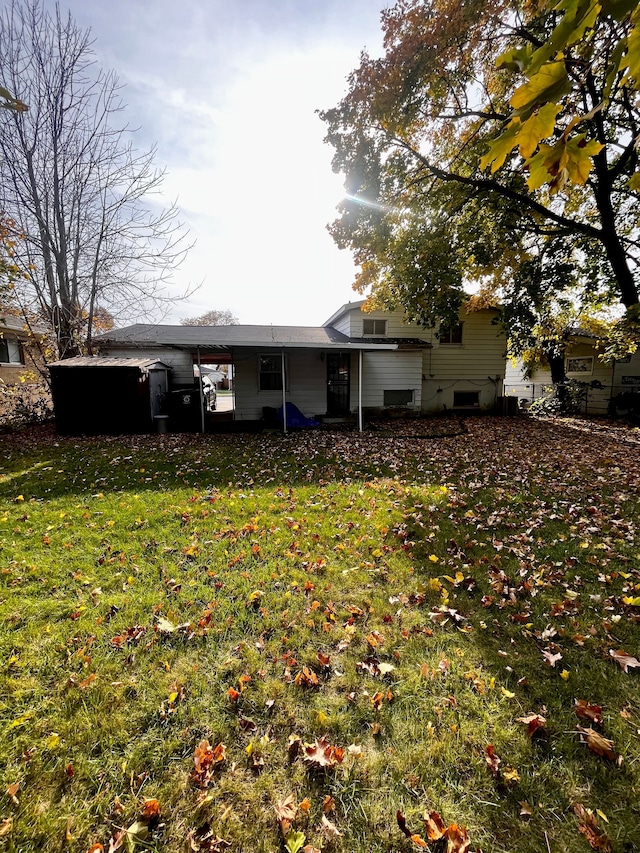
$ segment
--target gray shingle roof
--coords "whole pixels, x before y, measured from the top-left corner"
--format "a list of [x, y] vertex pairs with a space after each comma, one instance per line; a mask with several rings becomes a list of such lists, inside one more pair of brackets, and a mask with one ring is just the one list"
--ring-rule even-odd
[[226, 349], [233, 347], [310, 347], [356, 349], [395, 349], [397, 344], [384, 339], [371, 340], [351, 339], [332, 327], [240, 325], [212, 326], [197, 326], [136, 324], [125, 328], [108, 332], [96, 337], [95, 341], [104, 351], [111, 346], [175, 346], [183, 348]]

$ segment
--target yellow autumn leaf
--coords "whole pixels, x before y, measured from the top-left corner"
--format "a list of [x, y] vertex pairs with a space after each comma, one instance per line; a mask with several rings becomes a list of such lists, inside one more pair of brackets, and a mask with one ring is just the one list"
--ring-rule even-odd
[[514, 692], [510, 691], [504, 687], [502, 687], [501, 690], [502, 694], [507, 698], [510, 699], [514, 698], [516, 694]]
[[[503, 165], [506, 158], [516, 145], [516, 137], [520, 124], [519, 119], [514, 119], [509, 124], [504, 132], [490, 143], [489, 150], [480, 160], [480, 169], [485, 170], [491, 163], [491, 174], [495, 173]], [[473, 517], [473, 511], [467, 511], [465, 517]]]
[[545, 64], [525, 83], [516, 89], [510, 102], [513, 109], [524, 113], [540, 104], [544, 104], [558, 99], [572, 89], [567, 74], [563, 57], [559, 56], [558, 58]]
[[520, 154], [524, 159], [532, 156], [541, 141], [553, 134], [557, 115], [560, 110], [560, 105], [550, 102], [542, 107], [522, 124], [516, 136], [516, 140], [519, 147]]

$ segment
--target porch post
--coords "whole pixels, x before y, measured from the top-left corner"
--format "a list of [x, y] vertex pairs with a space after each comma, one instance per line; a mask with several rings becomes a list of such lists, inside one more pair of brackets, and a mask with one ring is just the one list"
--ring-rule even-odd
[[201, 366], [200, 348], [198, 345], [197, 350], [197, 355], [199, 374], [199, 392], [200, 402], [201, 424], [201, 432], [204, 433], [205, 431], [205, 411], [204, 404], [203, 381]]
[[283, 415], [283, 431], [286, 435], [287, 431], [286, 401], [286, 382], [285, 359], [285, 351], [282, 347], [281, 356], [282, 387], [282, 401]]
[[362, 399], [362, 389], [363, 367], [363, 352], [361, 348], [358, 352], [359, 353], [358, 366], [358, 428], [361, 433], [363, 430], [363, 422]]

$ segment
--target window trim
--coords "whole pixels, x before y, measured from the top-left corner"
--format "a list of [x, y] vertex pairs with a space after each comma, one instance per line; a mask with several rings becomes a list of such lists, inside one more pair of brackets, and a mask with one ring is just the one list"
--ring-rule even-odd
[[[383, 318], [363, 318], [362, 333], [364, 337], [386, 337], [387, 333], [387, 319]], [[373, 331], [369, 332], [365, 331], [365, 323], [369, 323], [373, 324]], [[383, 328], [383, 332], [375, 331], [376, 324], [382, 324]]]
[[[282, 365], [281, 361], [282, 357], [280, 353], [260, 353], [258, 356], [258, 393], [282, 393]], [[280, 379], [278, 387], [274, 388], [262, 388], [262, 379], [263, 375], [275, 376], [276, 374]], [[262, 371], [262, 358], [278, 359], [278, 371]], [[289, 381], [288, 358], [285, 354], [285, 391], [289, 391]]]
[[[0, 335], [0, 345], [5, 344], [7, 359], [5, 362], [0, 356], [0, 363], [3, 367], [12, 366], [25, 366], [23, 349], [20, 341], [13, 338]], [[15, 345], [14, 353], [18, 356], [16, 360], [12, 360], [10, 346], [11, 344]]]
[[[594, 356], [576, 356], [572, 357], [568, 356], [565, 360], [565, 371], [567, 375], [582, 376], [589, 376], [593, 375], [594, 361]], [[571, 369], [571, 364], [579, 363], [578, 362], [588, 363], [588, 369], [583, 370], [579, 369]]]

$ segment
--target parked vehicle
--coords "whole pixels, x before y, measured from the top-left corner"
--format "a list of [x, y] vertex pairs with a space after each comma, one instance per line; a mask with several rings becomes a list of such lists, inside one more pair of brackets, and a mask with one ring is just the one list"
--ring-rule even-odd
[[214, 383], [206, 374], [202, 379], [203, 394], [204, 394], [206, 410], [215, 411], [217, 406], [217, 391]]

